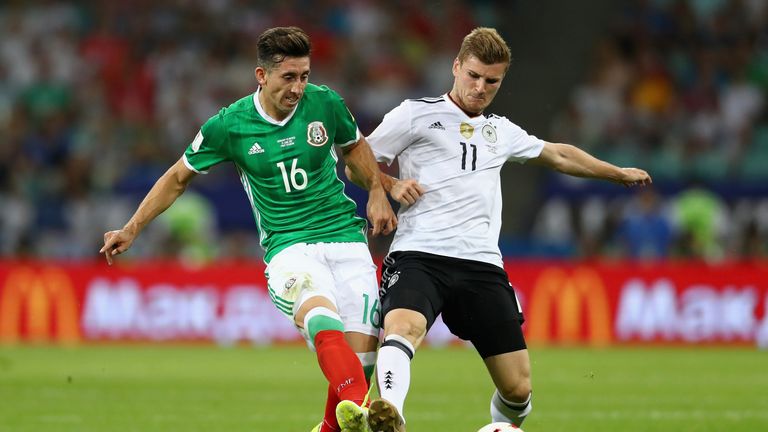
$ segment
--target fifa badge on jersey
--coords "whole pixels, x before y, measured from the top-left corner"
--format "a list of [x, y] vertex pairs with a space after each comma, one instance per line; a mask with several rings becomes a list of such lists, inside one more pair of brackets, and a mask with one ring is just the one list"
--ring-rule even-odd
[[467, 139], [470, 139], [473, 135], [474, 131], [474, 127], [466, 122], [462, 122], [460, 125], [460, 134]]
[[486, 141], [490, 142], [491, 143], [495, 143], [497, 140], [497, 136], [495, 128], [493, 126], [489, 124], [485, 124], [482, 129], [482, 135]]
[[326, 129], [321, 121], [315, 121], [308, 124], [307, 135], [307, 141], [310, 145], [319, 147], [324, 145], [328, 141], [328, 137]]

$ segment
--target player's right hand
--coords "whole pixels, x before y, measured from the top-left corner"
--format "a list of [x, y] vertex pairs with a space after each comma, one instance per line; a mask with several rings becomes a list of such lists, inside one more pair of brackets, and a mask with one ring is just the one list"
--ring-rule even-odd
[[652, 184], [652, 179], [650, 175], [645, 171], [641, 169], [633, 168], [621, 168], [622, 173], [622, 177], [617, 181], [627, 187], [638, 186], [644, 186]]
[[397, 180], [389, 192], [391, 197], [402, 205], [413, 205], [425, 192], [424, 188], [415, 180], [411, 179], [406, 179], [402, 180]]
[[394, 231], [397, 225], [397, 219], [387, 198], [386, 193], [383, 188], [380, 187], [369, 191], [369, 198], [366, 210], [373, 229], [371, 235], [376, 236], [380, 234], [387, 235]]
[[129, 249], [135, 237], [136, 236], [123, 229], [105, 232], [104, 237], [104, 245], [99, 252], [104, 253], [108, 264], [112, 266], [114, 258], [113, 257], [124, 252]]

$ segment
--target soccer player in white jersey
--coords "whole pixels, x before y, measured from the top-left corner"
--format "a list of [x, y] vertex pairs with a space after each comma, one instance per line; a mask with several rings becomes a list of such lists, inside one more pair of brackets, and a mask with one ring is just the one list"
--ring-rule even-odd
[[[536, 163], [570, 175], [608, 180], [627, 186], [648, 184], [652, 180], [645, 171], [633, 168], [620, 168], [597, 159], [571, 145], [546, 142], [530, 135], [504, 117], [483, 114], [497, 93], [510, 63], [509, 47], [493, 28], [477, 28], [465, 37], [453, 66], [454, 83], [450, 92], [440, 97], [408, 100], [389, 112], [368, 139], [378, 161], [390, 164], [397, 158], [401, 177], [417, 180], [423, 190], [413, 186], [401, 197], [410, 203], [400, 208], [397, 231], [384, 265], [380, 290], [384, 318], [384, 340], [375, 366], [381, 398], [371, 402], [368, 420], [373, 432], [406, 431], [403, 408], [410, 381], [410, 360], [439, 313], [452, 333], [472, 343], [484, 361], [496, 388], [490, 403], [492, 421], [520, 425], [531, 410], [530, 362], [521, 327], [523, 320], [522, 311], [504, 270], [498, 243], [501, 221], [500, 169], [506, 161]], [[382, 175], [385, 189], [394, 179]]]
[[124, 228], [105, 233], [102, 251], [110, 265], [115, 256], [126, 251], [144, 227], [177, 199], [196, 175], [219, 163], [230, 161], [235, 164], [252, 208], [265, 252], [269, 294], [278, 310], [294, 323], [316, 352], [320, 368], [329, 382], [327, 402], [323, 422], [314, 428], [315, 432], [368, 430], [363, 404], [369, 390], [367, 381], [374, 364], [380, 324], [376, 322], [378, 299], [376, 271], [366, 244], [367, 223], [355, 215], [356, 205], [345, 195], [343, 182], [337, 177], [335, 147], [339, 147], [347, 167], [363, 179], [362, 183], [369, 192], [367, 214], [373, 226], [373, 234], [392, 232], [397, 222], [380, 182], [378, 167], [369, 147], [340, 96], [328, 88], [307, 83], [310, 70], [310, 40], [303, 30], [294, 27], [268, 29], [257, 40], [256, 92], [235, 102], [207, 121], [180, 159], [155, 184]]

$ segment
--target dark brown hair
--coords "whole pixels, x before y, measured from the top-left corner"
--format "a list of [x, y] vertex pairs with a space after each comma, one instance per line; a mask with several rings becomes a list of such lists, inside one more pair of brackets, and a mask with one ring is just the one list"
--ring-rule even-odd
[[275, 27], [267, 30], [262, 33], [257, 40], [257, 66], [269, 70], [273, 69], [276, 65], [280, 63], [287, 57], [306, 57], [310, 55], [311, 45], [308, 35], [301, 29], [297, 27]]
[[464, 38], [459, 52], [457, 57], [461, 64], [471, 55], [475, 55], [482, 63], [490, 65], [500, 63], [506, 63], [508, 68], [511, 58], [510, 49], [504, 40], [494, 28], [478, 27], [473, 30]]

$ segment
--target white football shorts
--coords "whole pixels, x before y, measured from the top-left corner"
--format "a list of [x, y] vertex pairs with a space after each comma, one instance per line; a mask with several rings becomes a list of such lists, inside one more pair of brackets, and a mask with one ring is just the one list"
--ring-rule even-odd
[[[316, 296], [323, 296], [334, 304], [341, 318], [346, 332], [357, 332], [375, 336], [379, 335], [381, 324], [381, 316], [376, 269], [366, 243], [300, 243], [292, 245], [276, 254], [271, 260], [265, 272], [267, 279], [270, 298], [280, 312], [293, 323], [295, 313], [305, 301]], [[313, 346], [304, 329], [299, 329], [309, 344]]]

